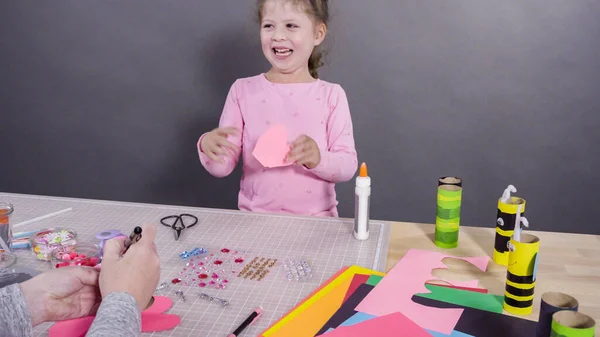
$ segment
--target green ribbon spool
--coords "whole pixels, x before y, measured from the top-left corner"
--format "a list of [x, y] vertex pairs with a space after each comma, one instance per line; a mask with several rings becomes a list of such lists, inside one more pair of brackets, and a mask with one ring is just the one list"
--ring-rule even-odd
[[458, 233], [460, 221], [462, 194], [462, 187], [455, 185], [440, 185], [438, 188], [435, 237], [434, 241], [437, 246], [443, 248], [455, 248], [458, 244]]

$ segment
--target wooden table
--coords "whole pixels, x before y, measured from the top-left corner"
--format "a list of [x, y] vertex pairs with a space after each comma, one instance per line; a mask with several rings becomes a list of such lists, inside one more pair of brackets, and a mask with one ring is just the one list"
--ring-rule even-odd
[[[600, 325], [600, 236], [551, 232], [523, 231], [540, 237], [539, 263], [535, 288], [533, 313], [522, 318], [538, 321], [541, 294], [550, 291], [558, 291], [566, 293], [576, 298], [580, 303], [579, 311], [588, 315], [595, 319], [597, 325]], [[436, 247], [433, 242], [435, 225], [395, 222], [391, 226], [390, 240], [387, 261], [387, 272], [402, 258], [410, 248], [433, 250], [461, 257], [486, 255], [492, 258], [495, 232], [495, 228], [482, 228], [461, 226], [459, 237], [459, 244], [457, 248], [445, 250]], [[446, 280], [467, 280], [478, 279], [482, 287], [487, 288], [490, 293], [504, 295], [506, 268], [491, 261], [485, 273], [463, 261], [450, 259], [443, 261], [449, 266], [449, 270], [434, 271], [433, 275]], [[506, 315], [512, 315], [505, 311]]]

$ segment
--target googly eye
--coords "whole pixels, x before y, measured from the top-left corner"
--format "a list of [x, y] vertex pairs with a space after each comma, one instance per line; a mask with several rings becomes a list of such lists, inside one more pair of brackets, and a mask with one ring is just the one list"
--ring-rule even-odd
[[502, 226], [504, 225], [504, 222], [502, 218], [498, 218], [497, 221], [497, 225]]
[[514, 252], [516, 249], [514, 245], [510, 242], [507, 242], [507, 247], [510, 252]]

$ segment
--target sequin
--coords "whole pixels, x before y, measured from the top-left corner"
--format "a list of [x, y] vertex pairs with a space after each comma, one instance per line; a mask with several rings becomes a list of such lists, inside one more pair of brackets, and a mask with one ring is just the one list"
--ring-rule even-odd
[[203, 273], [201, 274], [200, 274], [197, 276], [201, 279], [205, 279], [208, 278], [208, 275]]
[[206, 283], [202, 282], [201, 281], [198, 285], [201, 287], [205, 287], [206, 285]]
[[181, 279], [180, 278], [176, 278], [171, 281], [173, 283], [171, 284], [176, 284], [181, 282]]
[[209, 284], [213, 285], [216, 283], [214, 281], [210, 281]]
[[217, 265], [221, 265], [223, 262], [220, 260], [215, 260], [213, 263]]
[[236, 264], [237, 263], [241, 263], [245, 261], [241, 258], [238, 258], [234, 260]]
[[212, 276], [213, 279], [217, 279], [218, 277], [218, 275], [213, 273]]
[[222, 280], [222, 283], [226, 283], [230, 282], [226, 279]]
[[224, 248], [220, 251], [224, 253], [228, 253], [231, 251], [229, 249], [225, 248]]

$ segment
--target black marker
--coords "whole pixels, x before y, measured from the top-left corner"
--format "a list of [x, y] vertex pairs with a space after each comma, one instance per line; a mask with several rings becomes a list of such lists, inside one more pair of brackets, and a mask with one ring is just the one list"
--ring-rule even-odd
[[256, 309], [255, 310], [233, 333], [228, 336], [229, 337], [236, 337], [247, 327], [253, 324], [262, 314], [262, 308], [260, 307]]
[[122, 254], [126, 254], [124, 253], [129, 249], [131, 245], [137, 242], [141, 239], [142, 235], [142, 228], [138, 226], [136, 226], [133, 231], [127, 239], [126, 238], [125, 246], [124, 250]]

